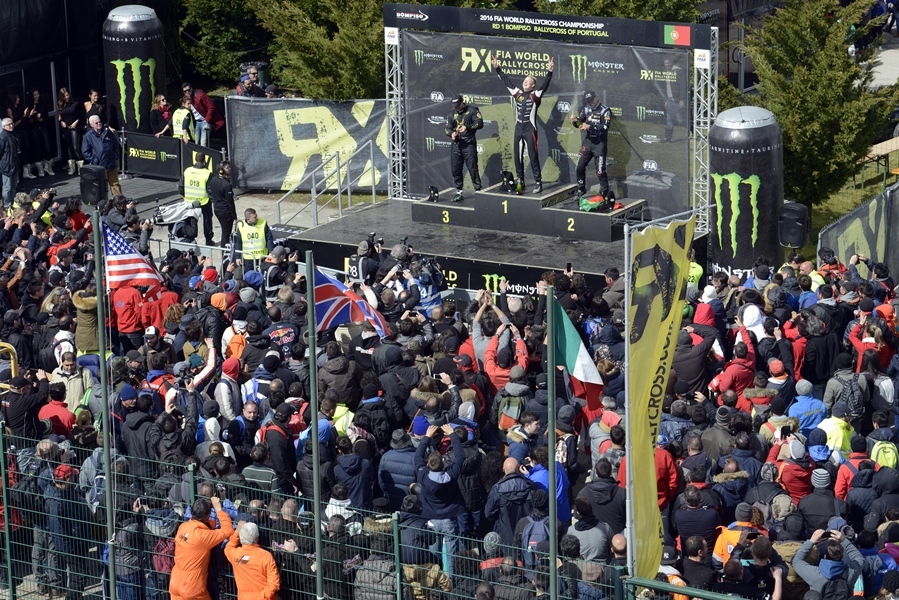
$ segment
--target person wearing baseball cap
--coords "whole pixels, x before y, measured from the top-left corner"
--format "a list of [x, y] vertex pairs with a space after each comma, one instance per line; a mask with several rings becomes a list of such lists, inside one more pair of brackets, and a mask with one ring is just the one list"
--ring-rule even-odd
[[451, 149], [451, 168], [454, 182], [457, 192], [451, 201], [459, 202], [464, 199], [463, 190], [464, 176], [462, 167], [464, 163], [467, 168], [476, 192], [482, 188], [478, 165], [476, 134], [477, 130], [483, 128], [483, 121], [480, 111], [476, 106], [466, 104], [461, 94], [455, 94], [451, 99], [453, 110], [446, 119], [445, 134], [452, 140]]
[[14, 436], [37, 440], [40, 439], [43, 426], [39, 420], [39, 412], [46, 403], [49, 395], [49, 383], [47, 374], [39, 369], [35, 376], [38, 384], [36, 390], [31, 381], [20, 375], [13, 377], [9, 382], [10, 391], [4, 399], [4, 403], [8, 406], [5, 410], [6, 414], [6, 424], [10, 429]]
[[607, 162], [607, 137], [611, 119], [611, 110], [600, 103], [600, 99], [594, 91], [586, 91], [584, 95], [582, 104], [578, 111], [571, 114], [570, 119], [573, 126], [585, 133], [576, 168], [577, 183], [579, 196], [587, 194], [586, 181], [586, 169], [592, 159], [596, 158], [596, 173], [599, 180], [599, 194], [605, 198], [609, 193], [608, 175], [606, 170]]

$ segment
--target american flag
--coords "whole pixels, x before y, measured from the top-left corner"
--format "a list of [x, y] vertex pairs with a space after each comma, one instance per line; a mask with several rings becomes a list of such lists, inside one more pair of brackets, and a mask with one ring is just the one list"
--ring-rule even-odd
[[156, 286], [162, 283], [162, 279], [156, 268], [144, 257], [135, 250], [131, 244], [104, 222], [101, 226], [104, 240], [104, 256], [106, 269], [107, 289], [114, 289], [127, 286]]
[[382, 338], [387, 335], [387, 323], [383, 316], [363, 299], [340, 282], [315, 267], [314, 274], [315, 316], [319, 329], [327, 329], [353, 322], [365, 320], [371, 323]]

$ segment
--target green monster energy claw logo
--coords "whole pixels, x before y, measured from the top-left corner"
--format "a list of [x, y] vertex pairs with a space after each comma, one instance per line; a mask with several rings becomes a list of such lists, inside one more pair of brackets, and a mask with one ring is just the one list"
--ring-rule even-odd
[[578, 54], [576, 55], [570, 55], [572, 74], [574, 81], [580, 83], [585, 81], [587, 72], [587, 56]]
[[435, 148], [435, 138], [431, 137], [427, 137], [425, 141], [426, 143], [426, 147], [428, 152], [433, 152]]
[[485, 283], [483, 288], [489, 293], [495, 295], [500, 294], [499, 286], [501, 281], [506, 281], [505, 277], [495, 273], [493, 274], [485, 274], [483, 275]]
[[729, 190], [730, 215], [729, 230], [733, 257], [736, 258], [738, 250], [738, 240], [737, 233], [739, 220], [741, 215], [740, 186], [745, 184], [749, 189], [749, 201], [752, 212], [752, 229], [751, 242], [754, 247], [758, 238], [759, 208], [758, 197], [761, 181], [759, 175], [754, 175], [744, 178], [739, 173], [732, 173], [724, 175], [713, 173], [711, 177], [714, 187], [714, 196], [717, 214], [717, 236], [722, 249], [725, 245], [722, 235], [722, 225], [724, 218], [724, 202], [722, 198], [722, 188], [725, 182], [728, 184]]
[[552, 159], [554, 163], [559, 164], [561, 157], [561, 152], [558, 148], [553, 148], [550, 150]]
[[130, 65], [132, 83], [134, 91], [132, 99], [134, 111], [135, 128], [139, 128], [141, 123], [140, 108], [143, 88], [142, 67], [147, 65], [149, 74], [150, 98], [155, 97], [155, 75], [156, 63], [155, 59], [150, 58], [145, 61], [137, 57], [126, 60], [114, 60], [109, 62], [116, 68], [116, 78], [119, 89], [120, 102], [123, 118], [127, 124], [126, 94], [127, 96], [126, 72]]
[[644, 106], [637, 106], [636, 108], [636, 112], [638, 121], [644, 121], [646, 118], [646, 107]]
[[414, 49], [414, 58], [416, 65], [420, 66], [423, 62], [424, 58], [424, 50], [420, 49], [416, 49], [415, 51]]

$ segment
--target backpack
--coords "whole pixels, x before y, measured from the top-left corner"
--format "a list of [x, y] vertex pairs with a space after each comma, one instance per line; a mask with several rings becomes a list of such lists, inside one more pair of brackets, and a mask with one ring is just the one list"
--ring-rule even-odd
[[246, 345], [246, 334], [245, 333], [235, 333], [230, 339], [225, 352], [225, 358], [240, 358]]
[[165, 397], [168, 391], [173, 387], [172, 383], [162, 377], [155, 379], [156, 383], [150, 383], [146, 378], [142, 381], [137, 392], [138, 396], [149, 394], [153, 396], [153, 405], [152, 414], [157, 415], [161, 414], [165, 407]]
[[266, 443], [266, 439], [268, 432], [274, 430], [278, 433], [286, 438], [287, 437], [283, 430], [279, 427], [272, 423], [264, 426], [259, 429], [257, 434], [258, 438], [258, 443]]
[[174, 566], [175, 542], [173, 538], [162, 538], [157, 541], [153, 551], [152, 560], [153, 567], [156, 572], [163, 574], [171, 574]]
[[103, 463], [92, 454], [91, 459], [94, 464], [95, 471], [95, 475], [90, 487], [87, 491], [85, 496], [88, 506], [92, 513], [96, 513], [99, 507], [105, 507], [106, 483], [106, 477], [103, 468]]
[[877, 282], [884, 288], [885, 292], [883, 304], [891, 304], [893, 300], [897, 297], [896, 294], [895, 289], [889, 286], [884, 280]]
[[549, 534], [549, 516], [537, 521], [533, 517], [527, 516], [527, 523], [522, 531], [521, 540], [521, 545], [523, 553], [523, 562], [525, 567], [529, 569], [535, 568], [539, 562], [539, 558], [537, 552], [538, 545], [542, 542], [546, 542], [550, 539]]
[[392, 432], [390, 421], [385, 408], [383, 402], [378, 402], [366, 403], [360, 403], [356, 415], [364, 412], [368, 414], [371, 428], [369, 430], [375, 439], [380, 449], [389, 448]]
[[851, 381], [844, 379], [834, 374], [834, 379], [842, 385], [839, 401], [845, 402], [849, 409], [849, 414], [854, 417], [860, 416], [864, 414], [864, 400], [861, 389], [858, 382], [860, 376], [856, 373]]
[[559, 436], [556, 442], [555, 456], [555, 460], [565, 468], [567, 468], [568, 456], [568, 448], [567, 441], [573, 434], [566, 433], [565, 435]]
[[880, 440], [875, 443], [870, 454], [870, 458], [881, 467], [896, 468], [899, 463], [899, 451], [894, 443], [888, 441]]
[[875, 411], [880, 410], [893, 414], [895, 403], [895, 389], [892, 379], [885, 375], [878, 375], [873, 382], [874, 384], [871, 395], [871, 403], [872, 407]]
[[498, 426], [502, 431], [507, 431], [518, 423], [518, 420], [525, 409], [527, 398], [523, 396], [513, 396], [503, 394], [498, 409]]
[[28, 470], [21, 472], [18, 479], [11, 489], [10, 494], [11, 505], [18, 509], [24, 520], [35, 526], [45, 526], [46, 520], [44, 494], [39, 484], [39, 471]]
[[60, 366], [55, 354], [56, 349], [62, 344], [62, 340], [54, 340], [51, 345], [42, 349], [38, 352], [37, 359], [38, 367], [49, 373], [51, 373]]
[[770, 531], [775, 528], [775, 524], [771, 504], [775, 497], [783, 493], [783, 489], [775, 489], [767, 499], [753, 502], [752, 507], [759, 509], [763, 515], [764, 519], [764, 527]]
[[822, 589], [822, 596], [823, 600], [851, 600], [853, 596], [853, 592], [844, 576], [839, 577], [827, 581]]

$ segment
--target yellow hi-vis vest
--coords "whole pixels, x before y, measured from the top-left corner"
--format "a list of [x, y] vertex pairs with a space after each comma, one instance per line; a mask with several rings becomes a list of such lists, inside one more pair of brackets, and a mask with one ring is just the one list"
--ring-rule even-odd
[[246, 260], [266, 258], [268, 252], [265, 237], [266, 220], [258, 219], [255, 225], [250, 225], [243, 221], [239, 221], [237, 225], [238, 232], [242, 243], [241, 257]]
[[[191, 115], [191, 110], [183, 108], [178, 108], [173, 113], [171, 119], [171, 126], [172, 136], [176, 138], [181, 139], [183, 133], [185, 133], [182, 127], [184, 120]], [[186, 131], [189, 140], [193, 141], [193, 132], [190, 126], [189, 126]]]
[[199, 203], [200, 207], [206, 205], [210, 200], [207, 190], [207, 184], [211, 173], [208, 169], [203, 169], [192, 166], [184, 170], [184, 196], [186, 201], [192, 203]]

